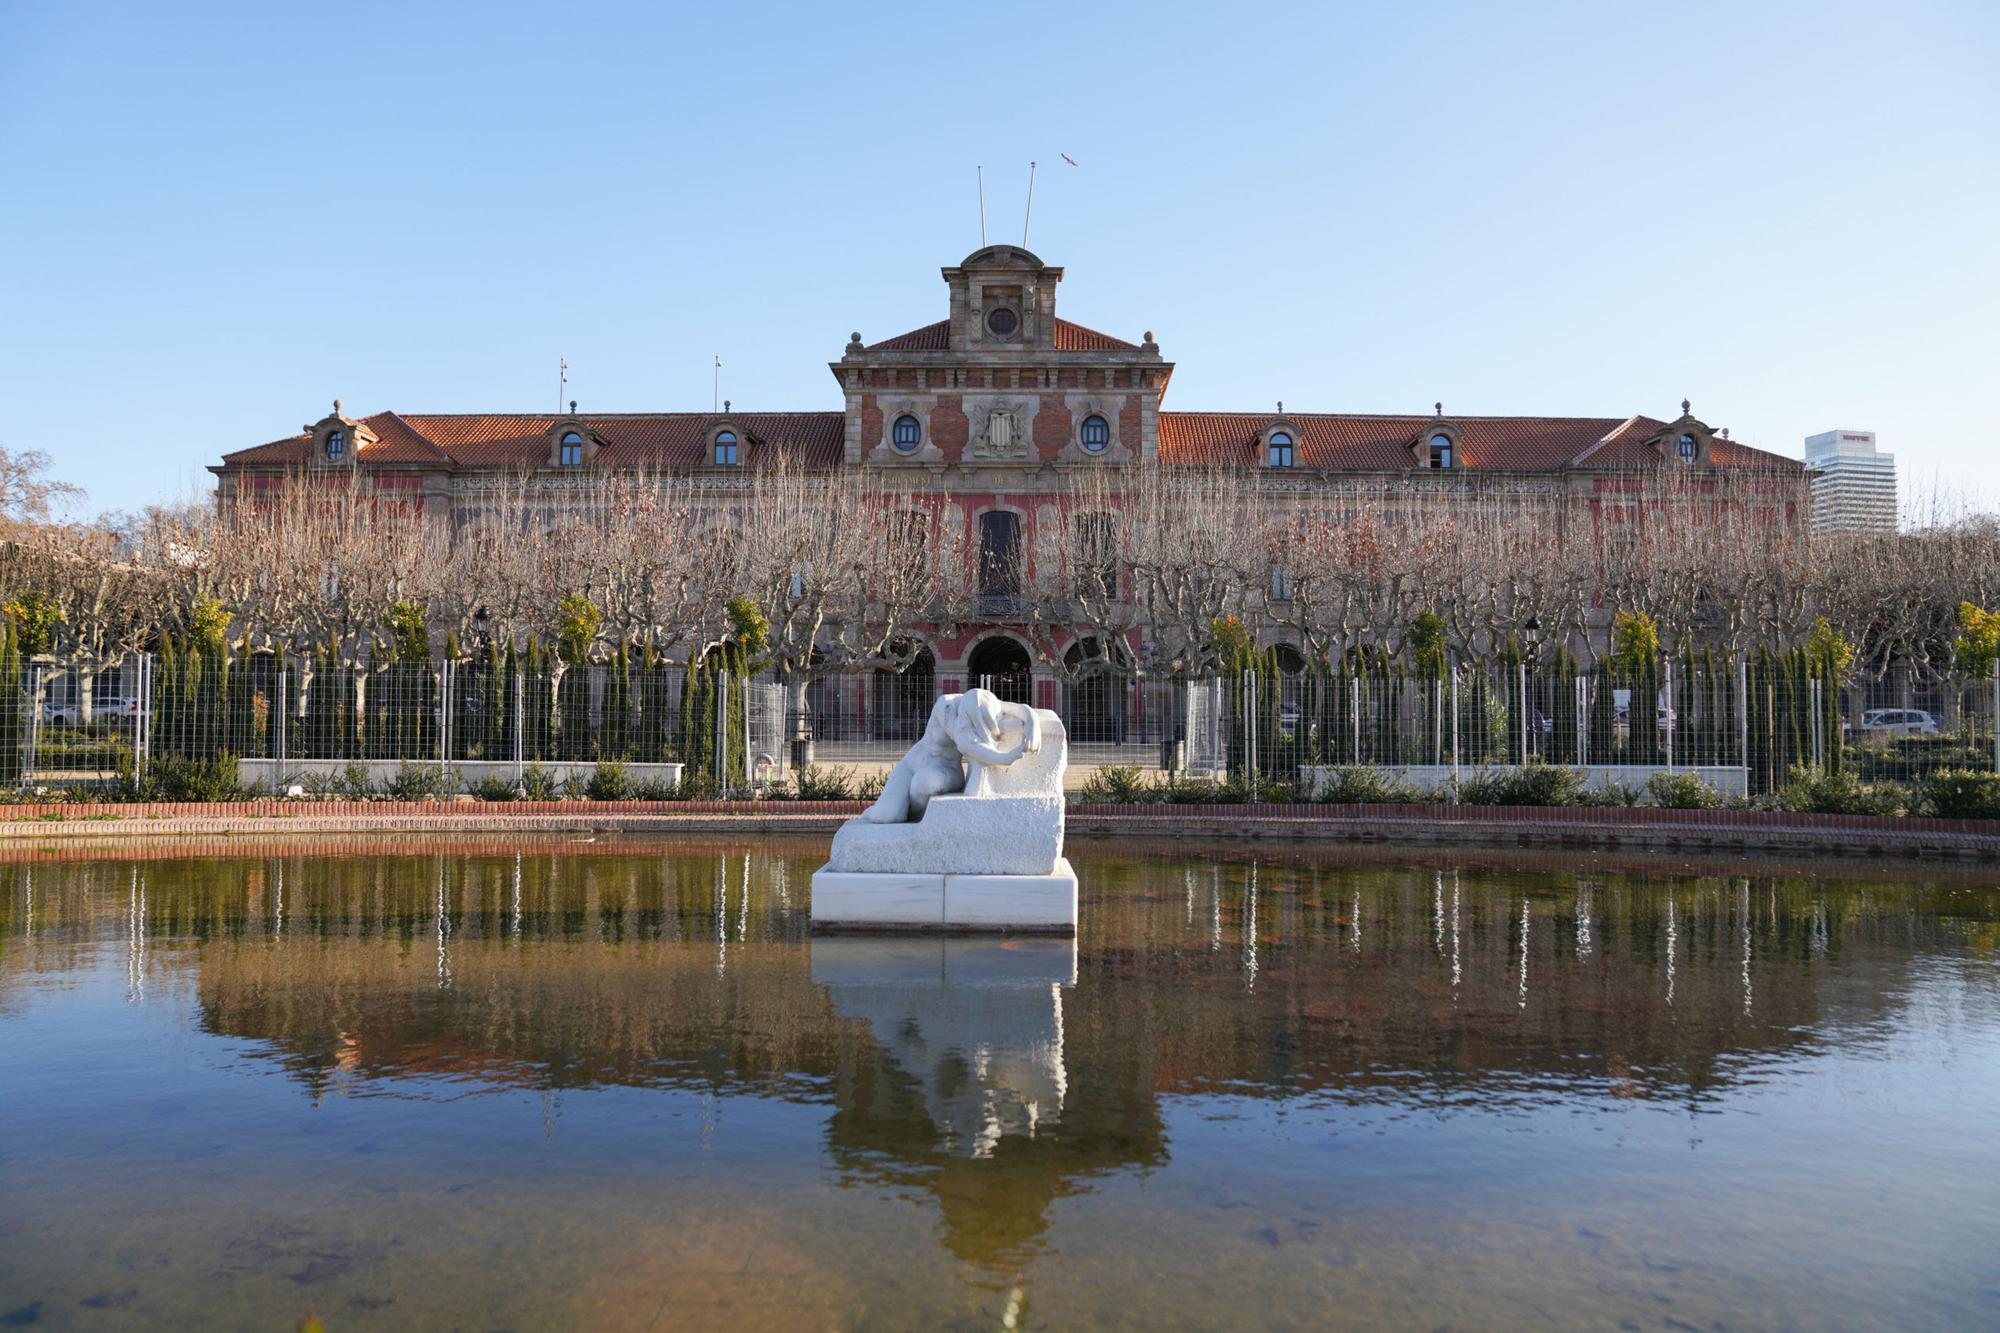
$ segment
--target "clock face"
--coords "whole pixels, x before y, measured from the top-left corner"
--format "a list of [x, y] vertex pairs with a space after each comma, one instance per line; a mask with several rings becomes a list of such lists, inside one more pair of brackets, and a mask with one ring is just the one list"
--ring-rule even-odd
[[1019, 327], [1019, 318], [1013, 310], [1003, 307], [992, 309], [986, 316], [986, 324], [989, 331], [999, 337], [1008, 337], [1013, 335]]

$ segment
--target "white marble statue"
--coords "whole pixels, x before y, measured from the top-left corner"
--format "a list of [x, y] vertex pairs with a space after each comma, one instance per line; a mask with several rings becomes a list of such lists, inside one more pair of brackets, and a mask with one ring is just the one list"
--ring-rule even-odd
[[987, 690], [942, 695], [931, 712], [924, 733], [890, 772], [879, 800], [836, 832], [827, 862], [813, 878], [813, 919], [828, 928], [1030, 929], [1074, 931], [1076, 891], [1074, 873], [1062, 856], [1066, 738], [1061, 719], [1052, 712], [1002, 700]]
[[933, 796], [962, 792], [970, 798], [992, 795], [991, 769], [1010, 766], [1041, 747], [1041, 725], [1034, 708], [1004, 701], [985, 689], [975, 689], [938, 698], [921, 738], [891, 770], [881, 795], [860, 818], [874, 824], [898, 824], [921, 819]]

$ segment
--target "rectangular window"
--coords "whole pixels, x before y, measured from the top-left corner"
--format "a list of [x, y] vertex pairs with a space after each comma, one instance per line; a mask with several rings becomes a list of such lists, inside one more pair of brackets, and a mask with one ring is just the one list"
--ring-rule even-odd
[[1021, 588], [1021, 541], [1019, 516], [1009, 511], [989, 511], [979, 516], [979, 593], [984, 596], [1018, 596]]

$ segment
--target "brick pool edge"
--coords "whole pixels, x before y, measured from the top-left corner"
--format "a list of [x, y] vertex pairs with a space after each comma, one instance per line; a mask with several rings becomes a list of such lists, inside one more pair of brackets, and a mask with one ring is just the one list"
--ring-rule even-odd
[[[1569, 808], [1411, 805], [1090, 805], [1070, 805], [1067, 824], [1072, 835], [1213, 841], [1348, 842], [1726, 852], [1807, 852], [1816, 856], [2000, 862], [2000, 821], [1821, 815], [1763, 811], [1590, 807]], [[228, 803], [20, 804], [0, 812], [0, 845], [52, 839], [321, 834], [493, 833], [826, 834], [865, 806], [862, 802], [712, 802], [566, 801], [489, 804], [424, 801], [273, 801]]]

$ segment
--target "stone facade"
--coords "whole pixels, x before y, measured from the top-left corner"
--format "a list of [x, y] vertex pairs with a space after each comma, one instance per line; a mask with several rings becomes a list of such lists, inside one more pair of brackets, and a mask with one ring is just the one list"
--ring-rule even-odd
[[[1033, 560], [1038, 521], [1082, 469], [1131, 470], [1157, 464], [1239, 468], [1269, 490], [1331, 499], [1396, 483], [1419, 485], [1442, 503], [1461, 493], [1573, 496], [1582, 505], [1611, 514], [1660, 469], [1747, 470], [1769, 478], [1773, 519], [1803, 521], [1792, 507], [1800, 464], [1735, 442], [1695, 417], [1685, 401], [1677, 419], [1448, 416], [1442, 403], [1412, 415], [1289, 411], [1169, 412], [1161, 406], [1174, 370], [1149, 331], [1135, 343], [1070, 322], [1056, 312], [1063, 271], [1019, 246], [994, 244], [941, 271], [948, 293], [945, 319], [872, 344], [855, 332], [829, 367], [843, 397], [839, 410], [812, 412], [698, 412], [517, 414], [347, 416], [340, 407], [292, 436], [228, 454], [214, 469], [221, 503], [293, 483], [302, 473], [361, 472], [375, 489], [434, 519], [467, 518], [504, 491], [556, 510], [606, 468], [698, 471], [719, 487], [747, 483], [747, 474], [781, 457], [802, 468], [873, 468], [908, 488], [949, 493], [969, 531], [989, 512], [1018, 515], [1020, 548]], [[937, 689], [960, 689], [984, 662], [1034, 659], [1025, 642], [1011, 636], [1004, 614], [987, 624], [932, 644]], [[1035, 666], [1033, 703], [1052, 705], [1053, 679]]]

